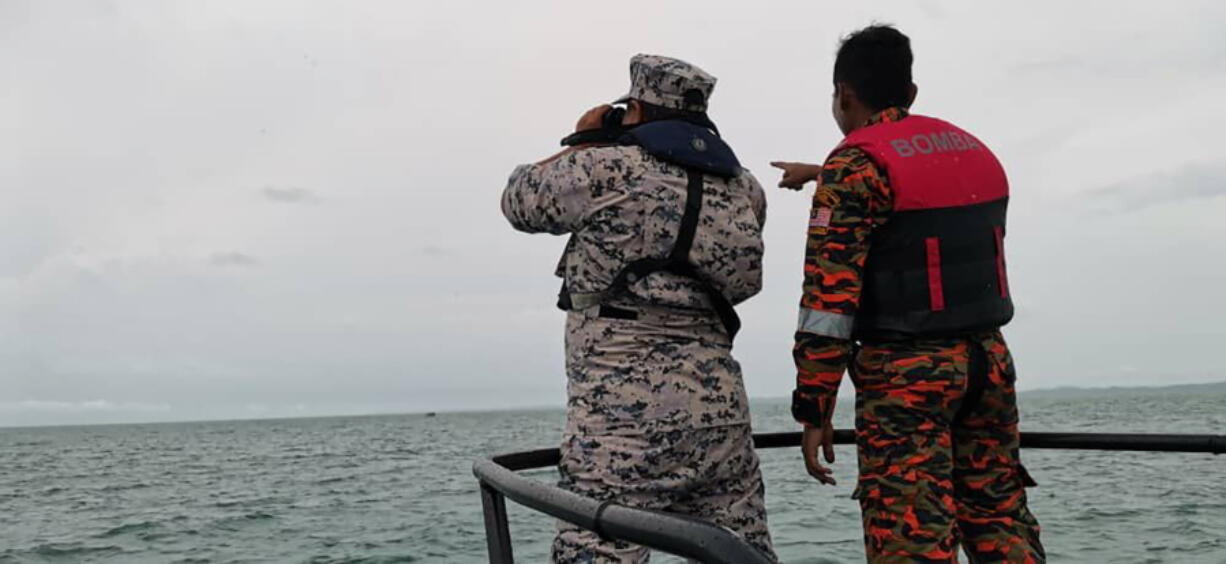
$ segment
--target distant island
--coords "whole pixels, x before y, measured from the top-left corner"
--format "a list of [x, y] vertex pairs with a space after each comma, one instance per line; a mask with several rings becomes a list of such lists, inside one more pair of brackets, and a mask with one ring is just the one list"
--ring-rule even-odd
[[1190, 394], [1221, 394], [1226, 393], [1226, 381], [1219, 382], [1162, 386], [1121, 386], [1088, 388], [1084, 387], [1062, 387], [1020, 391], [1019, 395], [1030, 397], [1062, 397], [1073, 398], [1109, 394], [1113, 395]]

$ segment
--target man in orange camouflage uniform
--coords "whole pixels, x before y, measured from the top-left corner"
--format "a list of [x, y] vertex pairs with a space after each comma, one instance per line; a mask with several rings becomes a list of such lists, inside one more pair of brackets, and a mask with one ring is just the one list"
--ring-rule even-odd
[[793, 351], [798, 375], [792, 413], [804, 428], [803, 454], [808, 472], [822, 483], [835, 484], [830, 471], [818, 461], [818, 449], [833, 463], [831, 418], [843, 371], [848, 368], [855, 385], [859, 480], [853, 496], [861, 503], [867, 556], [870, 562], [956, 562], [959, 543], [972, 562], [1045, 562], [1038, 523], [1028, 509], [1024, 486], [1033, 485], [1018, 458], [1019, 434], [1012, 357], [999, 329], [1013, 314], [1004, 267], [1003, 238], [1008, 186], [998, 162], [977, 138], [943, 121], [908, 114], [917, 90], [911, 80], [910, 40], [891, 26], [873, 26], [850, 35], [841, 45], [835, 67], [834, 117], [848, 137], [822, 165], [771, 163], [785, 171], [779, 186], [799, 189], [810, 180], [818, 181], [809, 224], [800, 320]]

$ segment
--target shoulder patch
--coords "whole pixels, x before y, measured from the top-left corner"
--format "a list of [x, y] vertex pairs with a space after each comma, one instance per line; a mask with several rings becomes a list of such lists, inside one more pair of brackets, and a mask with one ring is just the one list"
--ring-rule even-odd
[[834, 189], [829, 186], [823, 185], [818, 187], [815, 193], [815, 200], [823, 206], [832, 208], [837, 206], [840, 200], [840, 199]]

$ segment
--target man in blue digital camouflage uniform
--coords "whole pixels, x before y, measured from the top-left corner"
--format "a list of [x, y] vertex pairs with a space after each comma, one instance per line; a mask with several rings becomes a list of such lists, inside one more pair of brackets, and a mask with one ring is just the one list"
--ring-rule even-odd
[[[561, 305], [568, 310], [566, 333], [568, 412], [559, 468], [563, 488], [586, 496], [623, 505], [692, 515], [728, 528], [772, 558], [758, 458], [753, 450], [747, 399], [739, 365], [730, 352], [739, 323], [731, 306], [756, 294], [761, 288], [765, 201], [762, 187], [738, 162], [705, 113], [716, 79], [690, 63], [666, 57], [639, 55], [631, 59], [631, 91], [617, 103], [626, 103], [625, 134], [613, 142], [574, 146], [543, 162], [516, 167], [502, 196], [502, 211], [516, 230], [571, 235], [556, 274], [565, 280]], [[562, 522], [552, 550], [557, 562], [643, 562], [648, 557], [646, 548], [608, 539]], [[591, 109], [580, 120], [576, 131], [598, 130], [610, 105]]]

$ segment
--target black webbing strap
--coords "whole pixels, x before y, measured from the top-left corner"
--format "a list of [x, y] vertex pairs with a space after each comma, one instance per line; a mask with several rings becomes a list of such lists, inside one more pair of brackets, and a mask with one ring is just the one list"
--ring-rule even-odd
[[684, 212], [676, 241], [667, 258], [647, 258], [634, 261], [625, 266], [614, 279], [606, 292], [607, 296], [622, 292], [630, 285], [655, 272], [664, 271], [696, 280], [707, 295], [713, 308], [731, 339], [735, 337], [741, 326], [740, 319], [731, 303], [706, 276], [697, 270], [688, 259], [697, 230], [704, 198], [703, 191], [703, 173], [695, 169], [687, 169], [687, 196]]
[[687, 196], [684, 212], [679, 229], [678, 235], [669, 257], [670, 263], [680, 263], [689, 264], [688, 257], [691, 250], [697, 229], [704, 198], [703, 185], [703, 174], [695, 169], [687, 169]]
[[668, 265], [664, 270], [682, 276], [688, 277], [696, 281], [707, 295], [712, 306], [730, 338], [734, 339], [741, 326], [739, 317], [730, 301], [701, 273], [696, 270], [688, 260], [684, 262], [675, 262]]
[[669, 271], [696, 280], [707, 295], [712, 306], [728, 334], [730, 339], [734, 339], [740, 328], [741, 322], [731, 303], [713, 283], [690, 263], [688, 257], [691, 250], [698, 225], [704, 197], [703, 190], [703, 173], [694, 169], [687, 169], [687, 200], [677, 240], [670, 254]]
[[730, 340], [735, 338], [741, 327], [741, 322], [738, 315], [730, 301], [712, 284], [704, 278], [698, 278], [709, 297], [712, 306], [729, 336]]

